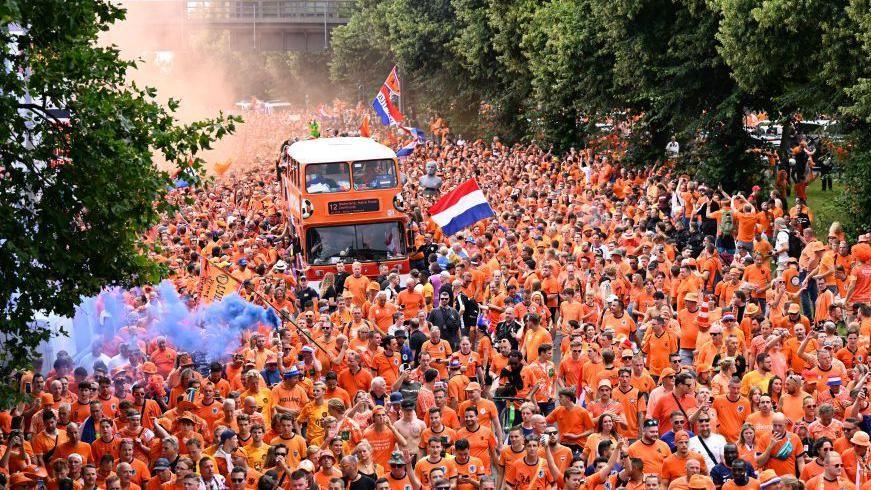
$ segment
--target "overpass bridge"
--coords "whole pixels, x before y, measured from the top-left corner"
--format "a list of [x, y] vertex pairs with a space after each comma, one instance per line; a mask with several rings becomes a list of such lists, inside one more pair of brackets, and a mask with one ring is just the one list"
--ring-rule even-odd
[[127, 19], [124, 24], [125, 29], [142, 30], [149, 35], [140, 38], [175, 47], [191, 34], [204, 31], [217, 32], [226, 32], [229, 36], [230, 47], [237, 50], [319, 52], [328, 49], [331, 29], [347, 23], [355, 7], [355, 0], [122, 0], [121, 4], [128, 9]]

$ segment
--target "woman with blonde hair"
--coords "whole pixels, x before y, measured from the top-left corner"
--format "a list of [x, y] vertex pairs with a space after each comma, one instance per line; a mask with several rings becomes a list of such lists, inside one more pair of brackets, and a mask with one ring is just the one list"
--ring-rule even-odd
[[358, 471], [362, 474], [372, 479], [373, 481], [385, 475], [385, 470], [379, 464], [375, 463], [372, 456], [373, 452], [372, 446], [368, 441], [364, 440], [358, 444], [354, 450], [354, 454], [358, 459]]
[[327, 300], [329, 309], [332, 313], [336, 308], [338, 295], [335, 286], [335, 273], [331, 272], [327, 272], [324, 276], [320, 284], [318, 293], [321, 299]]

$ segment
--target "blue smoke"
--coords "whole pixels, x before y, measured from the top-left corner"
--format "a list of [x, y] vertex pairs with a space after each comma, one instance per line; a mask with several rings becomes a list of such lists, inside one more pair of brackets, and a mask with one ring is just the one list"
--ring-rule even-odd
[[163, 281], [156, 289], [159, 297], [148, 307], [153, 321], [148, 333], [165, 336], [177, 349], [192, 352], [196, 351], [205, 353], [210, 360], [223, 358], [237, 349], [240, 344], [240, 340], [246, 331], [256, 329], [260, 323], [273, 328], [280, 326], [280, 321], [273, 310], [252, 304], [234, 293], [223, 297], [222, 301], [193, 310], [189, 309], [169, 281]]
[[[76, 311], [71, 334], [74, 338], [79, 352], [88, 351], [92, 336], [101, 335], [107, 338], [113, 337], [121, 327], [135, 323], [144, 316], [147, 320], [146, 341], [163, 335], [179, 351], [202, 352], [209, 361], [223, 359], [237, 349], [245, 332], [256, 329], [260, 324], [276, 329], [282, 324], [275, 311], [250, 303], [234, 293], [223, 297], [220, 302], [191, 309], [169, 281], [162, 281], [155, 289], [157, 295], [150, 302], [144, 314], [133, 312], [124, 301], [124, 291], [119, 288], [108, 289], [95, 298], [84, 298]], [[103, 304], [103, 314], [99, 314], [99, 303]]]

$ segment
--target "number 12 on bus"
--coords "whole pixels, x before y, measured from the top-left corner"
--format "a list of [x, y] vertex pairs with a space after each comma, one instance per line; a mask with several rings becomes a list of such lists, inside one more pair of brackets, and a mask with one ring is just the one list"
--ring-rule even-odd
[[348, 264], [358, 261], [363, 265], [363, 274], [372, 277], [379, 275], [378, 266], [383, 264], [405, 276], [410, 270], [407, 250], [410, 237], [406, 233], [407, 218], [401, 193], [402, 185], [395, 153], [389, 148], [369, 138], [353, 137], [338, 137], [299, 141], [282, 148], [279, 169], [282, 191], [288, 210], [289, 226], [293, 239], [295, 253], [301, 256], [310, 283], [319, 283], [328, 272], [334, 272], [339, 261]]

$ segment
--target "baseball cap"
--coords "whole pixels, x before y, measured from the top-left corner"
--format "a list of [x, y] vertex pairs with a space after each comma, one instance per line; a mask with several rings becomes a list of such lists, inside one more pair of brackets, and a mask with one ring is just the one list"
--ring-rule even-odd
[[610, 388], [612, 387], [611, 383], [609, 379], [603, 379], [598, 382], [597, 387], [597, 388], [606, 387]]
[[168, 469], [170, 468], [170, 463], [168, 459], [164, 458], [160, 458], [156, 460], [156, 461], [153, 469], [158, 471]]
[[222, 432], [220, 436], [220, 442], [222, 443], [236, 436], [237, 435], [233, 430], [229, 429], [227, 429]]
[[400, 392], [392, 392], [390, 395], [389, 400], [391, 404], [398, 404], [402, 402], [404, 398], [403, 394]]
[[799, 314], [800, 310], [800, 308], [798, 304], [797, 303], [793, 303], [789, 306], [788, 310], [788, 314]]
[[621, 358], [625, 358], [630, 357], [630, 358], [634, 356], [634, 353], [632, 349], [624, 349], [621, 354]]
[[676, 374], [674, 370], [675, 369], [669, 368], [671, 367], [666, 367], [661, 371], [660, 376], [660, 380], [663, 378], [670, 376], [674, 376]]
[[300, 371], [299, 370], [295, 365], [288, 370], [283, 373], [283, 378], [287, 379], [292, 378], [292, 377], [301, 375]]

